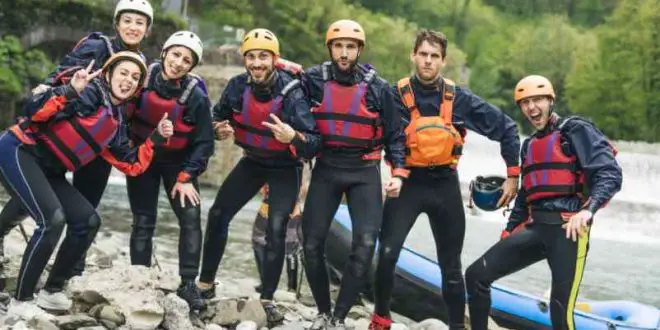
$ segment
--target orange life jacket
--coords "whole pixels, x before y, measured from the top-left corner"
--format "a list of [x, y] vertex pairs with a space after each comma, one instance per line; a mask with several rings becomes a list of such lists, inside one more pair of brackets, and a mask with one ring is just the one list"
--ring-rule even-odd
[[406, 165], [410, 167], [429, 167], [447, 165], [456, 166], [461, 155], [464, 142], [461, 134], [452, 123], [453, 105], [455, 94], [455, 83], [449, 79], [443, 78], [442, 89], [442, 100], [438, 116], [422, 116], [416, 105], [413, 90], [409, 78], [403, 78], [397, 82], [397, 89], [403, 103], [411, 113], [411, 121], [405, 129], [406, 143], [408, 150], [406, 157]]

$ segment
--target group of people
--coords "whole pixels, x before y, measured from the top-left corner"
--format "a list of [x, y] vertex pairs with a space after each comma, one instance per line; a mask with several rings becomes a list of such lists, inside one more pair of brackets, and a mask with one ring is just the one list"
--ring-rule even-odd
[[[216, 275], [226, 247], [231, 219], [266, 185], [268, 202], [263, 211], [264, 225], [255, 249], [261, 281], [260, 297], [269, 322], [274, 325], [284, 319], [272, 301], [283, 269], [290, 220], [301, 217], [303, 267], [319, 312], [310, 329], [346, 329], [344, 320], [365, 285], [374, 253], [379, 257], [374, 281], [375, 309], [369, 329], [390, 329], [390, 300], [396, 262], [409, 230], [422, 212], [428, 214], [435, 242], [451, 329], [464, 329], [465, 305], [469, 303], [471, 329], [486, 329], [490, 305], [490, 284], [497, 279], [546, 258], [552, 271], [551, 315], [554, 329], [573, 329], [573, 311], [587, 251], [589, 230], [595, 213], [620, 189], [622, 176], [613, 149], [603, 134], [590, 122], [578, 117], [561, 117], [552, 110], [556, 97], [551, 82], [540, 76], [525, 76], [514, 89], [514, 100], [537, 131], [521, 144], [516, 123], [499, 109], [440, 74], [446, 59], [447, 38], [441, 33], [424, 29], [416, 35], [410, 57], [416, 72], [392, 85], [380, 77], [374, 68], [358, 61], [368, 42], [362, 25], [352, 20], [338, 20], [328, 27], [324, 44], [330, 60], [302, 71], [281, 65], [279, 39], [268, 29], [254, 29], [246, 34], [239, 49], [247, 71], [230, 79], [218, 103], [212, 107], [200, 78], [190, 72], [204, 56], [201, 38], [189, 31], [177, 31], [166, 40], [159, 58], [148, 66], [138, 47], [153, 26], [153, 10], [147, 0], [120, 0], [114, 14], [115, 37], [94, 33], [83, 39], [44, 82], [36, 88], [16, 123], [0, 135], [0, 180], [11, 197], [0, 215], [0, 233], [5, 233], [28, 214], [38, 223], [23, 255], [16, 291], [8, 309], [17, 315], [71, 307], [71, 300], [62, 292], [67, 280], [83, 272], [85, 255], [102, 221], [96, 212], [112, 166], [125, 173], [133, 221], [130, 243], [131, 264], [150, 266], [161, 179], [180, 225], [179, 252], [180, 288], [176, 291], [194, 311], [204, 309], [204, 299], [214, 298]], [[467, 129], [499, 142], [507, 173], [497, 207], [516, 202], [500, 241], [463, 272], [461, 258], [466, 222], [456, 167], [461, 156]], [[207, 227], [202, 237], [198, 180], [214, 151], [214, 141], [231, 138], [245, 153], [225, 179], [208, 213]], [[325, 244], [333, 217], [344, 196], [353, 225], [351, 253], [343, 271], [339, 293], [333, 307], [325, 259]], [[36, 284], [57, 244], [65, 223], [68, 228], [45, 287], [34, 297]], [[313, 161], [313, 168], [303, 204], [300, 199], [302, 166]], [[380, 165], [383, 155], [391, 170], [391, 178], [381, 183]], [[64, 178], [67, 171], [73, 172], [73, 185]]]

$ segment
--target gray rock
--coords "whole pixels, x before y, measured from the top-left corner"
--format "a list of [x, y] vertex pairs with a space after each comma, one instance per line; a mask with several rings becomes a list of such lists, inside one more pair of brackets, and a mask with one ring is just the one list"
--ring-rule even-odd
[[252, 321], [244, 321], [237, 325], [235, 330], [256, 330], [260, 327], [258, 327], [256, 322]]
[[205, 328], [205, 330], [227, 330], [219, 325], [213, 324], [207, 324]]
[[398, 323], [393, 323], [391, 326], [391, 330], [409, 330], [408, 326], [404, 325], [406, 324]]
[[426, 319], [421, 322], [411, 326], [409, 330], [448, 330], [449, 328], [446, 324], [439, 320], [435, 319]]
[[95, 326], [99, 323], [95, 319], [89, 316], [85, 315], [78, 314], [76, 315], [68, 315], [58, 316], [55, 318], [55, 322], [59, 327], [60, 329], [65, 330], [75, 330], [82, 327]]
[[26, 325], [31, 328], [37, 330], [59, 330], [58, 326], [57, 326], [53, 323], [47, 320], [39, 318], [34, 318], [30, 320], [29, 320]]
[[88, 312], [88, 315], [100, 321], [108, 321], [114, 323], [115, 327], [119, 325], [123, 325], [125, 322], [125, 317], [117, 307], [105, 304], [94, 305]]
[[169, 293], [163, 302], [163, 307], [165, 311], [164, 321], [162, 325], [166, 330], [195, 330], [195, 329], [189, 317], [190, 310], [188, 304], [184, 300], [173, 293]]
[[154, 330], [162, 323], [164, 316], [164, 309], [158, 302], [164, 298], [163, 293], [156, 288], [164, 276], [156, 270], [141, 266], [116, 265], [111, 269], [104, 269], [97, 272], [92, 272], [81, 277], [72, 279], [67, 289], [77, 297], [95, 297], [95, 299], [85, 299], [90, 301], [99, 302], [106, 301], [117, 308], [125, 317], [128, 327], [135, 330], [139, 329]]
[[274, 300], [278, 302], [288, 302], [293, 303], [291, 302], [296, 302], [296, 296], [294, 292], [290, 292], [281, 290], [277, 290], [274, 294]]
[[103, 326], [92, 326], [90, 327], [83, 327], [76, 330], [105, 330], [107, 329]]

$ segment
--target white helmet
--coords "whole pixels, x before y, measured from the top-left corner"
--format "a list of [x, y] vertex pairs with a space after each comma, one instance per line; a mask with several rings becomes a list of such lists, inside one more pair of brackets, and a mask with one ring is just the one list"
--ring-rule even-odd
[[202, 60], [203, 50], [203, 45], [201, 39], [194, 33], [190, 31], [178, 31], [171, 35], [163, 45], [163, 51], [165, 51], [169, 48], [173, 46], [183, 46], [189, 49], [196, 55], [198, 64]]
[[139, 13], [144, 15], [148, 17], [149, 21], [148, 26], [151, 27], [153, 20], [153, 9], [150, 3], [146, 0], [120, 0], [116, 6], [114, 16], [115, 23], [120, 15], [126, 11], [130, 11]]

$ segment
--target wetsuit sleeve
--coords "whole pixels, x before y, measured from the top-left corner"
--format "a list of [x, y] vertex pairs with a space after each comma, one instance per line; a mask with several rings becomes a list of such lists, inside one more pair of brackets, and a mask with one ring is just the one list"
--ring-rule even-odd
[[585, 182], [588, 188], [589, 194], [587, 202], [583, 208], [588, 210], [594, 214], [602, 207], [621, 189], [622, 181], [622, 170], [615, 158], [612, 147], [605, 136], [591, 124], [580, 120], [575, 120], [573, 125], [567, 125], [566, 130], [566, 136], [572, 151], [575, 155], [578, 161], [579, 165], [585, 173]]
[[[84, 66], [88, 64], [97, 57], [97, 50], [101, 47], [106, 47], [104, 40], [92, 39], [88, 39], [84, 41], [70, 53], [64, 56], [56, 68], [43, 82], [45, 85], [54, 85], [55, 79], [59, 74], [76, 66]], [[94, 65], [94, 70], [101, 68], [104, 63], [98, 63], [98, 60]]]
[[231, 105], [230, 96], [238, 92], [237, 90], [237, 86], [234, 79], [229, 81], [220, 98], [213, 108], [213, 121], [217, 122], [231, 119], [233, 110]]
[[[34, 104], [43, 104], [37, 111], [32, 114], [30, 121], [35, 123], [47, 121], [57, 113], [64, 109], [68, 101], [74, 100], [80, 96], [72, 86], [67, 84], [68, 85], [59, 86], [48, 90], [43, 93], [35, 97], [42, 99], [40, 100], [35, 100]], [[87, 88], [81, 93], [80, 98], [84, 101], [96, 98], [91, 95], [93, 92], [91, 88]], [[94, 103], [90, 101], [89, 103]]]
[[105, 149], [100, 155], [113, 166], [129, 176], [138, 176], [147, 170], [153, 158], [154, 151], [154, 147], [162, 144], [165, 139], [155, 130], [148, 139], [143, 143], [136, 147], [130, 147], [127, 129], [127, 125], [120, 125], [118, 132], [110, 143], [109, 148]]
[[466, 88], [456, 87], [456, 96], [453, 108], [454, 120], [458, 121], [462, 121], [467, 128], [492, 140], [500, 142], [501, 155], [505, 162], [507, 167], [507, 176], [512, 177], [518, 177], [520, 173], [519, 161], [518, 157], [520, 148], [520, 140], [516, 123], [506, 114], [496, 107], [486, 102]]
[[[526, 200], [527, 194], [524, 188], [522, 186], [519, 190], [514, 203], [514, 206], [510, 214], [506, 230], [510, 232], [518, 225], [523, 222], [527, 220], [529, 216], [529, 210], [527, 206]], [[526, 148], [523, 147], [520, 152], [520, 157], [521, 161], [524, 161]], [[529, 141], [527, 139], [523, 145], [526, 146]]]
[[290, 151], [294, 156], [308, 159], [312, 158], [320, 146], [320, 135], [316, 127], [316, 123], [310, 110], [309, 102], [301, 88], [297, 87], [290, 91], [286, 96], [283, 102], [284, 110], [284, 116], [283, 120], [291, 126], [297, 132], [290, 144]]
[[196, 178], [206, 170], [208, 162], [214, 151], [214, 134], [211, 122], [210, 103], [207, 97], [198, 96], [193, 104], [188, 111], [194, 111], [195, 117], [195, 125], [191, 139], [190, 151], [187, 158], [182, 164], [182, 170], [177, 177], [177, 181], [182, 182], [188, 182]]
[[396, 104], [396, 95], [393, 90], [388, 85], [384, 84], [380, 90], [381, 110], [381, 118], [383, 122], [383, 134], [385, 150], [385, 158], [391, 167], [393, 177], [407, 178], [410, 171], [405, 168], [405, 156], [406, 152], [404, 128], [404, 122], [402, 119], [401, 112]]

